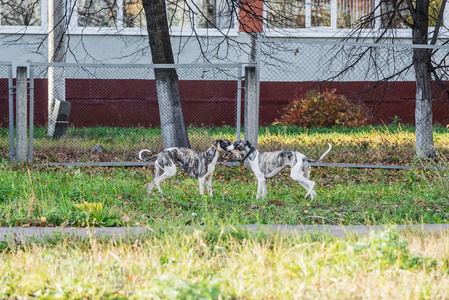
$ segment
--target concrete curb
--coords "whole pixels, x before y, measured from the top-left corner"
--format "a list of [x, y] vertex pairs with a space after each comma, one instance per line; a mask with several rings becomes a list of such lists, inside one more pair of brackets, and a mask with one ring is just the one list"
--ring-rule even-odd
[[[152, 227], [132, 227], [78, 228], [40, 227], [0, 227], [0, 242], [7, 240], [15, 241], [17, 243], [22, 243], [29, 239], [41, 240], [45, 237], [53, 237], [55, 232], [59, 232], [64, 235], [75, 235], [79, 237], [87, 238], [91, 233], [93, 237], [127, 237], [153, 232]], [[379, 231], [391, 226], [376, 226], [354, 225], [342, 226], [344, 225], [237, 225], [235, 226], [255, 232], [261, 231], [274, 233], [278, 232], [288, 234], [317, 233], [324, 233], [342, 238], [348, 235], [353, 234], [364, 236], [368, 235], [372, 231]], [[423, 224], [421, 225], [399, 225], [393, 226], [399, 230], [411, 229], [428, 233], [436, 233], [449, 231], [449, 224]]]

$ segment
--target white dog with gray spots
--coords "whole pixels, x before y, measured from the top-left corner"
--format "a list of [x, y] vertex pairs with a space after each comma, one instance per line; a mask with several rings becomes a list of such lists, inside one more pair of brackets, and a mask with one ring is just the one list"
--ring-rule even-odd
[[176, 166], [178, 165], [184, 168], [185, 172], [190, 176], [194, 178], [198, 178], [199, 182], [200, 194], [204, 196], [204, 184], [205, 182], [210, 196], [213, 196], [213, 192], [211, 182], [214, 170], [221, 152], [227, 152], [226, 148], [231, 145], [230, 141], [226, 139], [214, 140], [212, 147], [204, 152], [198, 152], [188, 148], [180, 147], [175, 147], [166, 149], [146, 159], [142, 158], [142, 153], [147, 152], [151, 153], [149, 149], [144, 149], [139, 152], [139, 159], [143, 161], [148, 161], [155, 158], [155, 177], [153, 181], [148, 187], [148, 194], [150, 194], [156, 185], [162, 195], [162, 190], [160, 186], [160, 182], [175, 175], [177, 170]]
[[287, 166], [291, 167], [290, 177], [297, 182], [307, 191], [305, 198], [310, 196], [312, 201], [316, 196], [316, 192], [314, 191], [315, 183], [314, 181], [310, 180], [310, 175], [311, 167], [309, 162], [314, 162], [321, 161], [329, 152], [332, 148], [332, 144], [328, 144], [329, 148], [319, 159], [315, 160], [307, 158], [304, 154], [296, 151], [284, 150], [272, 152], [261, 152], [254, 148], [249, 141], [239, 140], [226, 148], [226, 150], [231, 152], [239, 158], [243, 153], [244, 157], [242, 160], [248, 159], [252, 170], [258, 181], [258, 186], [256, 198], [266, 197], [266, 179], [274, 176]]

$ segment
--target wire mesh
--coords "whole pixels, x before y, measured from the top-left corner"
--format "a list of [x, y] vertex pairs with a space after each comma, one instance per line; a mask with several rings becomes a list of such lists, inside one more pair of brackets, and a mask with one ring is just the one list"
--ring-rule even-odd
[[[115, 162], [138, 161], [137, 153], [144, 148], [156, 153], [167, 147], [162, 134], [161, 117], [170, 119], [175, 126], [179, 123], [179, 115], [173, 115], [173, 111], [177, 108], [176, 101], [180, 99], [187, 133], [191, 149], [198, 151], [204, 151], [212, 145], [213, 139], [222, 138], [218, 134], [224, 131], [230, 136], [235, 136], [238, 77], [238, 69], [241, 65], [198, 66], [186, 65], [175, 65], [176, 69], [166, 80], [176, 83], [177, 88], [171, 88], [166, 94], [156, 86], [164, 80], [155, 79], [155, 70], [163, 69], [154, 65], [91, 65], [57, 64], [58, 68], [64, 67], [65, 100], [71, 105], [68, 121], [52, 120], [57, 115], [54, 108], [49, 119], [48, 85], [50, 68], [57, 65], [43, 64], [31, 64], [34, 83], [34, 163]], [[56, 121], [56, 126], [64, 127], [67, 123], [67, 129], [60, 137], [49, 136], [49, 123]], [[172, 124], [168, 124], [167, 134], [171, 135]], [[220, 130], [214, 129], [222, 126]]]
[[[413, 63], [414, 50], [421, 48], [432, 52], [432, 64], [436, 67], [433, 75], [438, 75], [433, 85], [434, 105], [434, 120], [442, 124], [449, 124], [449, 116], [446, 112], [449, 107], [448, 97], [446, 92], [448, 76], [446, 65], [446, 61], [449, 51], [449, 46], [423, 46], [399, 44], [368, 44], [360, 43], [323, 41], [299, 39], [264, 39], [260, 41], [258, 56], [260, 75], [260, 126], [268, 125], [280, 119], [284, 108], [294, 99], [302, 96], [311, 90], [323, 91], [332, 89], [337, 94], [343, 95], [353, 103], [362, 102], [367, 106], [372, 116], [371, 124], [389, 124], [395, 120], [400, 120], [404, 123], [414, 124], [415, 89], [416, 81]], [[265, 150], [272, 150], [286, 145], [262, 143], [261, 147]]]
[[9, 113], [9, 80], [11, 64], [1, 64], [0, 62], [0, 160], [6, 160], [10, 158], [10, 138], [9, 127], [10, 120]]

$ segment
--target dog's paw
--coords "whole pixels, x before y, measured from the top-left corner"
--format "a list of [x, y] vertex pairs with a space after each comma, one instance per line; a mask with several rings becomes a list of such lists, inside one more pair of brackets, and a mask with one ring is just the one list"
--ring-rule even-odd
[[311, 201], [313, 201], [315, 198], [317, 194], [316, 192], [312, 190], [312, 191], [306, 194], [305, 198], [306, 200], [309, 196]]

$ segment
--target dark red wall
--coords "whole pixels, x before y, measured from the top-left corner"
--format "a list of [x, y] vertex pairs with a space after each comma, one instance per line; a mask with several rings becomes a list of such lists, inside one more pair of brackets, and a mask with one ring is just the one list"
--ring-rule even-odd
[[[112, 80], [98, 79], [94, 80], [74, 79], [66, 79], [66, 100], [71, 103], [70, 124], [77, 127], [110, 126], [128, 127], [133, 126], [160, 126], [158, 102], [157, 104], [155, 81], [151, 80]], [[236, 108], [236, 97], [237, 83], [230, 81], [180, 81], [179, 84], [186, 123], [197, 126], [206, 125], [235, 125]], [[47, 80], [35, 80], [35, 124], [45, 125], [47, 121]]]
[[[280, 116], [279, 112], [295, 97], [295, 93], [303, 94], [309, 90], [316, 89], [320, 90], [329, 89], [335, 89], [335, 93], [346, 95], [347, 99], [362, 101], [368, 106], [374, 115], [372, 124], [389, 124], [395, 116], [399, 117], [402, 123], [414, 124], [415, 94], [415, 82], [400, 82], [379, 84], [371, 82], [302, 82], [298, 83], [292, 82], [261, 82], [260, 89], [260, 122], [264, 125], [271, 124], [274, 120]], [[441, 89], [435, 86], [433, 92], [434, 92], [433, 113], [434, 121], [442, 125], [449, 125], [449, 101], [448, 94]]]
[[[70, 124], [79, 127], [104, 126], [159, 126], [160, 122], [154, 80], [135, 80], [99, 79], [95, 80], [75, 79], [67, 79], [67, 101], [72, 102]], [[313, 82], [262, 82], [260, 86], [260, 125], [269, 125], [280, 116], [279, 112], [285, 107], [294, 96], [296, 92], [303, 93], [311, 89], [336, 89], [336, 93], [343, 94], [352, 100], [363, 100], [372, 110], [375, 114], [373, 124], [391, 123], [393, 117], [398, 116], [405, 123], [414, 124], [414, 112], [415, 82], [399, 82], [379, 85], [373, 90], [374, 83], [356, 82], [323, 83]], [[221, 126], [225, 124], [234, 126], [236, 117], [236, 82], [228, 81], [180, 81], [180, 89], [186, 123], [196, 126], [207, 125]], [[35, 81], [35, 119], [37, 125], [45, 125], [47, 121], [47, 80], [40, 79]], [[447, 94], [436, 88], [434, 92], [434, 121], [444, 125], [449, 124], [449, 102]], [[0, 125], [7, 128], [8, 110], [8, 99], [7, 80], [0, 79]]]

